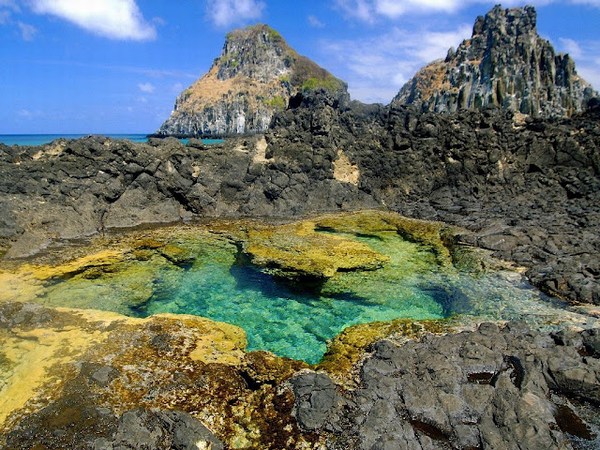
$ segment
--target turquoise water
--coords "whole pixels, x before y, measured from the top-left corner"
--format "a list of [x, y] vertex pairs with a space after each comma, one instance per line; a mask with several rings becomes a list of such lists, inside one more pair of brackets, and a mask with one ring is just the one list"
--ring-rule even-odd
[[538, 328], [550, 329], [565, 322], [580, 324], [589, 321], [589, 317], [566, 310], [563, 304], [547, 297], [532, 287], [517, 273], [503, 271], [478, 276], [439, 266], [431, 250], [417, 244], [405, 241], [397, 233], [381, 233], [376, 237], [351, 237], [390, 257], [388, 262], [379, 270], [340, 273], [315, 289], [315, 285], [292, 284], [273, 277], [240, 257], [238, 248], [227, 239], [211, 233], [198, 231], [192, 234], [169, 238], [166, 250], [144, 250], [137, 256], [136, 252], [113, 266], [47, 282], [42, 293], [34, 300], [47, 305], [110, 310], [136, 317], [144, 317], [161, 313], [192, 314], [236, 325], [246, 330], [249, 350], [267, 350], [281, 356], [317, 363], [326, 351], [328, 342], [345, 328], [352, 325], [403, 318], [414, 319], [440, 319], [451, 317], [465, 324], [489, 320], [520, 320]]
[[561, 304], [546, 297], [528, 284], [517, 274], [506, 272], [474, 277], [470, 274], [445, 270], [436, 265], [430, 251], [416, 244], [407, 242], [393, 233], [386, 238], [357, 238], [390, 257], [390, 263], [378, 271], [340, 273], [315, 293], [303, 286], [291, 286], [263, 273], [256, 267], [238, 262], [234, 257], [235, 249], [226, 254], [204, 248], [196, 262], [185, 268], [165, 267], [158, 272], [153, 285], [154, 293], [148, 301], [131, 309], [131, 314], [142, 317], [164, 312], [197, 315], [237, 325], [246, 330], [249, 350], [268, 350], [278, 355], [317, 363], [326, 351], [327, 342], [347, 327], [358, 324], [402, 318], [419, 319], [440, 319], [458, 315], [483, 320], [519, 320], [540, 326], [566, 319], [567, 315]]
[[[440, 292], [423, 290], [419, 286], [422, 280], [415, 275], [392, 278], [372, 272], [362, 275], [365, 279], [353, 280], [358, 274], [344, 274], [317, 293], [300, 285], [292, 286], [276, 279], [253, 266], [236, 262], [234, 254], [236, 250], [232, 247], [228, 255], [214, 251], [203, 251], [200, 259], [189, 268], [181, 269], [166, 267], [159, 271], [154, 282], [154, 294], [145, 304], [131, 308], [132, 314], [143, 317], [164, 312], [197, 315], [237, 325], [246, 330], [249, 350], [267, 350], [279, 355], [315, 363], [321, 359], [326, 350], [327, 341], [351, 325], [402, 318], [423, 319], [445, 318], [444, 305], [435, 298]], [[410, 259], [416, 257], [416, 246], [397, 239], [405, 260], [392, 260], [389, 266], [412, 264]]]
[[[0, 142], [6, 145], [35, 146], [47, 144], [57, 139], [63, 138], [66, 139], [77, 139], [89, 136], [85, 134], [31, 134], [27, 135], [0, 135]], [[126, 139], [135, 142], [147, 142], [147, 136], [144, 134], [108, 134], [104, 136], [116, 139]]]
[[[0, 143], [10, 146], [14, 145], [25, 146], [37, 146], [47, 144], [53, 141], [61, 138], [68, 139], [79, 139], [90, 135], [82, 134], [30, 134], [26, 135], [0, 135]], [[106, 134], [105, 136], [114, 139], [125, 139], [133, 142], [144, 143], [148, 141], [147, 134]], [[221, 139], [202, 139], [202, 142], [207, 145], [214, 145], [223, 143], [225, 141]], [[188, 139], [181, 139], [182, 143], [186, 144], [188, 143]]]

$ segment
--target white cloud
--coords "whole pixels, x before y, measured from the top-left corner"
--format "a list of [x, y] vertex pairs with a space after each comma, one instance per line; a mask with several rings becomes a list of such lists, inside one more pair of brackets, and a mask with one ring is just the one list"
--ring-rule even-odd
[[39, 110], [22, 109], [17, 112], [17, 116], [22, 119], [25, 120], [29, 120], [46, 116], [43, 112]]
[[234, 24], [242, 23], [251, 20], [256, 20], [261, 17], [266, 4], [259, 0], [207, 0], [207, 14], [210, 20], [218, 27], [228, 27]]
[[152, 84], [148, 82], [146, 83], [142, 83], [138, 84], [138, 87], [141, 92], [145, 93], [150, 94], [154, 93], [155, 89], [155, 86]]
[[592, 41], [586, 40], [582, 41], [578, 41], [568, 38], [560, 38], [557, 46], [557, 50], [569, 54], [574, 60], [576, 64], [576, 69], [579, 75], [591, 84], [596, 90], [600, 90], [600, 41]]
[[454, 30], [444, 31], [436, 31], [422, 30], [417, 32], [399, 28], [394, 28], [387, 33], [363, 39], [323, 42], [323, 50], [333, 60], [328, 66], [338, 68], [336, 75], [347, 81], [352, 97], [365, 102], [374, 102], [389, 103], [399, 90], [419, 69], [433, 60], [445, 57], [450, 46], [457, 47], [460, 42], [471, 35], [471, 25], [462, 25]]
[[307, 18], [307, 20], [310, 26], [314, 28], [323, 28], [326, 26], [325, 25], [320, 19], [313, 15], [309, 15]]
[[393, 0], [336, 0], [337, 7], [341, 10], [348, 16], [370, 23], [375, 22], [378, 17], [384, 17], [390, 19], [395, 19], [403, 15], [411, 13], [436, 12], [452, 12], [469, 2], [468, 1], [448, 0], [405, 0], [401, 1]]
[[34, 26], [18, 21], [17, 24], [21, 33], [23, 40], [28, 41], [33, 41], [34, 38], [38, 31]]
[[86, 30], [101, 36], [119, 40], [134, 40], [138, 41], [156, 38], [156, 29], [146, 21], [134, 0], [95, 0], [91, 1], [71, 0], [30, 0], [33, 11], [40, 14], [48, 14], [56, 16], [73, 23]]

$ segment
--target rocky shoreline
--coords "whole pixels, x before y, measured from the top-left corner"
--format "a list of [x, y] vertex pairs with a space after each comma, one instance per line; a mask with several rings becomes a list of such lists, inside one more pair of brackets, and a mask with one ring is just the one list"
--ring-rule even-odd
[[[466, 229], [444, 245], [471, 245], [528, 268], [526, 274], [539, 288], [572, 301], [598, 305], [599, 193], [598, 110], [563, 120], [520, 120], [511, 113], [494, 110], [447, 115], [421, 114], [409, 109], [350, 103], [347, 97], [323, 91], [295, 98], [295, 107], [279, 114], [267, 134], [237, 138], [209, 147], [194, 139], [185, 146], [173, 138], [140, 144], [94, 137], [33, 148], [2, 147], [0, 154], [1, 228], [4, 261], [17, 262], [57, 243], [143, 225], [228, 217], [296, 218], [321, 212], [366, 209], [394, 210], [413, 217], [441, 220]], [[117, 317], [83, 320], [69, 312], [10, 302], [1, 304], [0, 331], [5, 348], [36, 350], [27, 346], [41, 333], [53, 356], [49, 375], [4, 432], [7, 448], [22, 449], [44, 441], [47, 448], [128, 448], [130, 436], [152, 448], [187, 448], [199, 441], [207, 448], [396, 448], [584, 448], [597, 444], [598, 420], [589, 410], [599, 403], [600, 375], [597, 330], [538, 333], [518, 324], [481, 326], [478, 330], [436, 337], [426, 332], [411, 335], [390, 326], [370, 335], [376, 343], [364, 342], [342, 373], [326, 363], [313, 367], [260, 352], [245, 352], [237, 330], [219, 331], [194, 319], [156, 317], [144, 322]], [[207, 355], [192, 350], [215, 333], [225, 332], [229, 341]], [[93, 346], [65, 358], [57, 348], [77, 345], [79, 333]], [[145, 361], [131, 358], [144, 348]], [[65, 384], [51, 384], [59, 373]]]
[[0, 303], [0, 334], [4, 358], [0, 370], [13, 370], [26, 385], [9, 378], [7, 395], [0, 400], [1, 446], [8, 449], [63, 448], [105, 449], [138, 448], [367, 449], [371, 448], [420, 449], [513, 448], [531, 449], [548, 448], [574, 449], [597, 448], [600, 429], [599, 404], [600, 355], [598, 330], [541, 333], [515, 322], [501, 327], [486, 322], [474, 330], [451, 334], [430, 334], [435, 329], [408, 322], [370, 346], [352, 371], [332, 372], [327, 367], [313, 366], [261, 352], [245, 352], [245, 333], [236, 327], [191, 316], [161, 315], [142, 320], [96, 311], [58, 310], [30, 304]]
[[185, 146], [174, 139], [152, 140], [146, 145], [93, 137], [77, 141], [58, 141], [42, 147], [2, 147], [0, 154], [0, 240], [7, 259], [31, 256], [57, 239], [76, 239], [113, 229], [214, 217], [268, 217], [295, 218], [317, 213], [366, 209], [388, 209], [410, 217], [443, 221], [469, 230], [459, 241], [489, 250], [497, 257], [525, 266], [531, 282], [546, 292], [574, 302], [600, 304], [600, 244], [599, 113], [597, 109], [569, 119], [538, 119], [521, 122], [512, 113], [495, 110], [456, 113], [451, 115], [419, 114], [409, 108], [393, 108], [349, 102], [347, 97], [323, 91], [296, 98], [297, 107], [278, 114], [268, 134], [229, 139], [222, 144], [205, 146], [195, 139]]

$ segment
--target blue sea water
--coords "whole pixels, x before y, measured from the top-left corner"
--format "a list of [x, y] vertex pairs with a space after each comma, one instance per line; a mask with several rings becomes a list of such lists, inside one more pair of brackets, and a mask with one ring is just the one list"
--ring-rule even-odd
[[[69, 139], [77, 139], [85, 137], [90, 135], [84, 134], [14, 134], [9, 135], [0, 135], [0, 143], [7, 145], [33, 146], [44, 145], [60, 138]], [[106, 137], [117, 139], [126, 139], [135, 142], [147, 142], [147, 134], [107, 134]]]
[[[47, 144], [53, 141], [61, 138], [66, 139], [79, 139], [90, 135], [88, 134], [12, 134], [8, 135], [0, 135], [0, 143], [10, 146], [16, 145], [23, 146], [37, 146]], [[123, 139], [138, 143], [144, 143], [148, 141], [148, 138], [146, 134], [104, 134], [104, 136], [114, 139]], [[215, 144], [219, 144], [224, 141], [220, 139], [203, 139], [202, 142], [208, 145]], [[182, 139], [182, 144], [187, 144], [188, 140], [186, 139]]]

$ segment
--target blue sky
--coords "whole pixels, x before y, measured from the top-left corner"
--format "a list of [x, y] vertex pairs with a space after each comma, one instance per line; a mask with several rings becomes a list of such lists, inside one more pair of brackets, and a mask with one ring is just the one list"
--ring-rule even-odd
[[[300, 2], [275, 0], [0, 0], [0, 134], [39, 133], [147, 133], [155, 131], [171, 112], [177, 94], [206, 72], [221, 50], [227, 32], [237, 27], [259, 22], [267, 23], [279, 31], [296, 50], [311, 58], [348, 83], [352, 97], [361, 101], [387, 103], [416, 70], [430, 61], [445, 56], [448, 48], [469, 37], [475, 18], [487, 12], [496, 3], [483, 0], [304, 0]], [[570, 53], [575, 59], [579, 73], [599, 89], [600, 83], [600, 0], [530, 1], [538, 9], [538, 29], [541, 35], [551, 41], [557, 50]], [[524, 5], [512, 0], [502, 5], [508, 7]]]

